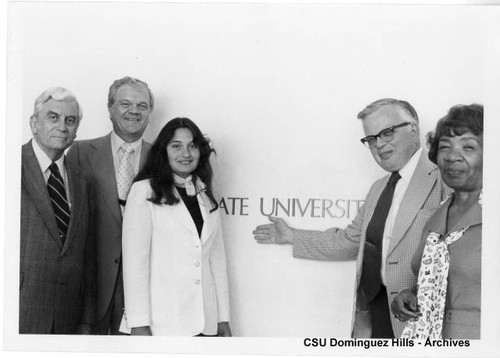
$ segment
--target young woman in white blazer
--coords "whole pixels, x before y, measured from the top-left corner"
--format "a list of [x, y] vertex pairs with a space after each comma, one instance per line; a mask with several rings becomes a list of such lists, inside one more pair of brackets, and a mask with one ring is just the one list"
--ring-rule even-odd
[[124, 213], [122, 242], [125, 309], [121, 330], [136, 335], [203, 336], [231, 336], [229, 324], [229, 305], [226, 263], [218, 206], [212, 191], [212, 170], [209, 159], [213, 149], [196, 124], [186, 118], [175, 118], [164, 126], [152, 147], [145, 165], [136, 178], [128, 196]]

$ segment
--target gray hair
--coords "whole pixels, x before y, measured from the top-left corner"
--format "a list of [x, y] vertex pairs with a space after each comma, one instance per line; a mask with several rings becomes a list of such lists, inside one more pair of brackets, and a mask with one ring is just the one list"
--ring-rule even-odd
[[51, 99], [58, 101], [65, 101], [70, 102], [74, 101], [76, 103], [78, 110], [78, 119], [81, 120], [82, 116], [82, 112], [81, 107], [78, 102], [74, 94], [70, 91], [65, 88], [61, 87], [53, 87], [46, 90], [40, 95], [38, 97], [35, 102], [34, 107], [34, 111], [31, 117], [36, 117], [43, 108], [43, 105]]
[[151, 110], [153, 109], [154, 105], [154, 96], [147, 83], [135, 78], [127, 76], [113, 82], [109, 89], [107, 105], [109, 109], [114, 103], [116, 94], [120, 87], [127, 85], [143, 87], [147, 90], [150, 98], [149, 103]]
[[406, 101], [389, 98], [385, 98], [377, 100], [371, 103], [367, 106], [358, 114], [357, 118], [362, 120], [371, 114], [379, 109], [384, 106], [397, 106], [407, 114], [410, 116], [412, 122], [418, 125], [419, 120], [418, 115], [416, 111], [412, 105]]

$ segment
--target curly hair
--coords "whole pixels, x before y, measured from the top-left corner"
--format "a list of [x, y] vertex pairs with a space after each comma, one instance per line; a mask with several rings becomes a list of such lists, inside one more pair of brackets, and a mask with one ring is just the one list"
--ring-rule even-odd
[[428, 158], [434, 163], [437, 164], [437, 157], [439, 142], [443, 136], [453, 137], [454, 136], [460, 136], [466, 133], [471, 133], [477, 136], [483, 135], [483, 106], [479, 104], [472, 104], [470, 105], [456, 105], [451, 108], [446, 116], [445, 116], [438, 121], [435, 131], [427, 133], [427, 140], [429, 148]]
[[200, 151], [200, 156], [198, 165], [192, 174], [194, 184], [199, 179], [207, 186], [204, 190], [212, 205], [211, 212], [217, 210], [218, 204], [213, 194], [212, 185], [213, 171], [209, 159], [211, 154], [216, 152], [210, 145], [210, 140], [204, 136], [196, 124], [188, 118], [178, 117], [171, 120], [163, 127], [153, 145], [147, 157], [145, 165], [135, 178], [135, 182], [149, 178], [153, 194], [148, 200], [158, 205], [164, 204], [169, 205], [175, 205], [180, 201], [174, 192], [174, 179], [172, 170], [170, 166], [166, 148], [174, 136], [177, 129], [182, 128], [186, 128], [190, 130], [193, 136], [193, 142]]

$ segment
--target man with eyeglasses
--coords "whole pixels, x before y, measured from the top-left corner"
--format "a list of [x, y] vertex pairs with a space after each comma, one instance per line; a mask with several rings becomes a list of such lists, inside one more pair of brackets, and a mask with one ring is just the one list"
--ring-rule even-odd
[[450, 191], [441, 180], [437, 168], [428, 158], [421, 147], [418, 116], [414, 108], [406, 101], [386, 98], [371, 103], [358, 114], [366, 136], [360, 140], [370, 151], [376, 162], [385, 170], [390, 173], [373, 184], [358, 214], [350, 225], [344, 229], [332, 228], [325, 231], [300, 230], [289, 227], [282, 218], [268, 217], [272, 223], [258, 226], [253, 232], [256, 242], [264, 244], [293, 244], [293, 257], [321, 260], [336, 260], [357, 259], [357, 286], [356, 310], [352, 333], [353, 337], [376, 338], [390, 338], [399, 337], [404, 327], [400, 321], [391, 316], [389, 305], [394, 297], [401, 289], [415, 285], [415, 279], [410, 267], [411, 259], [419, 244], [425, 224], [440, 203]]

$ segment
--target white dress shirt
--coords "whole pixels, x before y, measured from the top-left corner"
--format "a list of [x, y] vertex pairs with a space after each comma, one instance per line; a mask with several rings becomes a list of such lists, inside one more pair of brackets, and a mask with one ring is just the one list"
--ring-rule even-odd
[[[49, 167], [52, 163], [52, 161], [46, 153], [42, 149], [33, 137], [32, 146], [46, 183], [47, 184], [49, 178], [51, 173]], [[64, 162], [65, 156], [64, 154], [55, 162], [59, 169], [61, 176], [63, 179], [66, 193], [66, 197], [70, 208], [71, 208], [71, 200], [69, 188], [69, 184]]]
[[396, 186], [391, 206], [386, 220], [383, 237], [382, 246], [381, 278], [384, 285], [386, 284], [385, 270], [386, 266], [386, 258], [390, 242], [398, 211], [403, 198], [422, 154], [422, 148], [419, 148], [404, 167], [399, 172], [401, 177]]

